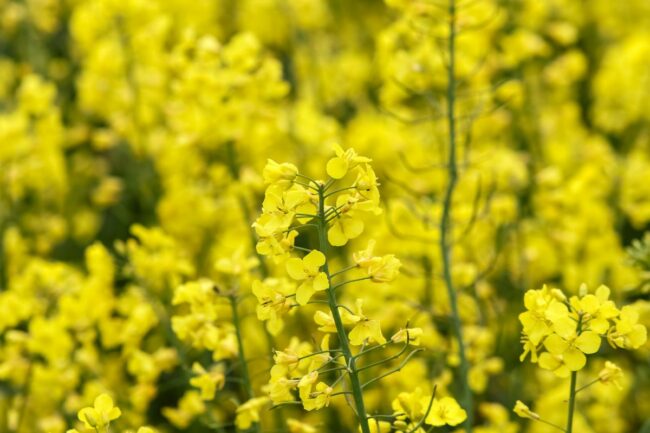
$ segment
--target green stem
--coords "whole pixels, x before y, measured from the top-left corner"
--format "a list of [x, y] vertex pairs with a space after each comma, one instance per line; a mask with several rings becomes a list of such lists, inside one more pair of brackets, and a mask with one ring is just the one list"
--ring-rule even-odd
[[338, 271], [331, 274], [331, 276], [332, 278], [348, 271], [354, 269], [358, 267], [357, 263], [353, 265], [349, 266], [342, 269]]
[[[573, 427], [573, 420], [575, 409], [575, 403], [577, 391], [576, 392], [577, 376], [577, 371], [573, 371], [571, 375], [570, 390], [569, 398], [568, 415], [566, 433], [572, 433]], [[580, 335], [582, 330], [582, 315], [580, 314], [578, 318], [577, 327], [577, 335]]]
[[576, 394], [581, 391], [599, 382], [601, 378], [597, 378], [579, 388], [577, 388], [575, 392]]
[[[238, 347], [238, 356], [242, 381], [243, 386], [246, 394], [246, 398], [249, 399], [253, 398], [253, 388], [251, 383], [243, 345], [243, 340], [241, 330], [241, 325], [237, 305], [237, 300], [235, 296], [230, 296], [230, 300], [232, 312], [232, 321], [235, 329]], [[258, 422], [253, 424], [254, 431], [258, 433], [260, 432], [260, 423]]]
[[537, 418], [536, 421], [540, 422], [553, 427], [560, 430], [560, 431], [566, 431], [561, 427], [543, 419], [539, 418]]
[[571, 433], [573, 425], [573, 418], [575, 407], [576, 386], [577, 378], [577, 373], [575, 370], [571, 375], [570, 391], [568, 412], [568, 416], [566, 432]]
[[473, 406], [472, 395], [468, 379], [469, 366], [465, 351], [465, 347], [458, 307], [456, 290], [453, 284], [451, 272], [452, 265], [451, 260], [451, 247], [448, 239], [451, 231], [451, 211], [453, 194], [458, 180], [458, 172], [456, 150], [455, 98], [456, 94], [455, 69], [455, 54], [456, 32], [455, 26], [456, 14], [456, 5], [455, 0], [449, 0], [449, 34], [448, 45], [449, 55], [447, 97], [447, 120], [449, 132], [448, 181], [443, 203], [443, 212], [440, 227], [440, 247], [443, 264], [443, 273], [452, 312], [452, 318], [454, 333], [458, 343], [460, 360], [459, 373], [462, 390], [461, 402], [467, 413], [467, 419], [464, 424], [467, 433], [472, 433], [473, 417]]
[[[345, 359], [348, 370], [353, 398], [356, 408], [356, 413], [361, 429], [361, 433], [370, 433], [369, 425], [363, 397], [362, 390], [354, 357], [351, 351], [347, 335], [339, 311], [334, 288], [331, 282], [331, 278], [327, 261], [326, 260], [323, 269], [327, 276], [329, 286], [327, 291], [329, 307], [334, 320], [343, 355]], [[325, 186], [320, 186], [318, 191], [319, 199], [319, 213], [318, 222], [319, 250], [327, 257], [329, 246], [326, 235], [326, 218], [324, 204]]]

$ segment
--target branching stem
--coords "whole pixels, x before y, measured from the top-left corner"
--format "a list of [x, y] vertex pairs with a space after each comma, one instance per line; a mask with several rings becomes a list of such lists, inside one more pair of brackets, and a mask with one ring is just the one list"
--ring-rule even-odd
[[[357, 417], [360, 424], [361, 433], [370, 433], [370, 429], [364, 402], [361, 385], [359, 379], [355, 359], [352, 355], [346, 331], [340, 315], [335, 293], [335, 286], [332, 286], [327, 260], [323, 267], [323, 269], [327, 276], [329, 285], [327, 292], [330, 310], [334, 320], [342, 352], [348, 367], [348, 373]], [[326, 235], [327, 229], [327, 222], [324, 199], [326, 189], [329, 185], [320, 186], [318, 193], [319, 201], [318, 231], [320, 251], [327, 257], [329, 246]]]

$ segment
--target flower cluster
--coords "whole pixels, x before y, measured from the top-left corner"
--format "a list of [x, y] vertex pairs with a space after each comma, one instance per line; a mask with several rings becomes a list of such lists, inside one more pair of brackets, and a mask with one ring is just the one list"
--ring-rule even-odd
[[[97, 433], [108, 433], [111, 422], [119, 418], [122, 413], [119, 407], [115, 406], [113, 400], [109, 395], [104, 393], [96, 397], [92, 406], [83, 408], [78, 412], [77, 417], [83, 424], [86, 431], [94, 431]], [[139, 427], [136, 433], [155, 433], [155, 430], [149, 427]], [[80, 433], [75, 429], [69, 429], [67, 433]]]
[[583, 369], [586, 364], [586, 355], [593, 354], [599, 350], [603, 336], [613, 348], [637, 349], [647, 341], [647, 331], [644, 325], [638, 323], [638, 316], [633, 307], [625, 306], [619, 310], [610, 298], [610, 289], [605, 286], [598, 287], [594, 293], [588, 293], [585, 285], [580, 288], [580, 295], [567, 298], [561, 290], [544, 286], [541, 290], [529, 290], [523, 299], [527, 310], [519, 315], [523, 327], [522, 338], [524, 345], [524, 352], [521, 357], [522, 362], [530, 352], [532, 362], [539, 363], [540, 367], [553, 371], [558, 377], [568, 377], [570, 373]]
[[[284, 269], [289, 278], [271, 278], [254, 282], [253, 290], [259, 302], [257, 309], [258, 319], [269, 321], [269, 329], [279, 332], [282, 315], [297, 307], [323, 303], [329, 306], [327, 310], [317, 309], [313, 317], [318, 330], [324, 334], [318, 352], [312, 346], [294, 339], [287, 349], [276, 352], [267, 391], [274, 404], [279, 405], [294, 402], [297, 396], [304, 409], [310, 411], [327, 407], [335, 396], [352, 394], [361, 431], [366, 433], [370, 430], [364, 402], [363, 387], [391, 373], [381, 375], [362, 384], [359, 373], [373, 367], [378, 367], [398, 357], [411, 345], [418, 345], [423, 331], [418, 328], [399, 330], [389, 341], [384, 337], [379, 320], [368, 317], [363, 310], [364, 299], [357, 298], [354, 309], [338, 303], [336, 291], [352, 283], [366, 280], [378, 284], [391, 282], [398, 276], [401, 263], [393, 254], [378, 256], [374, 253], [375, 241], [371, 240], [366, 249], [353, 254], [353, 264], [335, 272], [330, 271], [329, 246], [341, 246], [362, 234], [365, 214], [380, 215], [378, 183], [369, 158], [358, 155], [353, 149], [344, 150], [335, 144], [334, 155], [326, 164], [327, 180], [315, 180], [299, 172], [295, 165], [269, 160], [264, 170], [264, 178], [267, 184], [262, 214], [253, 225], [260, 239], [257, 245], [258, 253], [272, 256]], [[455, 425], [464, 420], [456, 401], [448, 397], [441, 402], [436, 400], [426, 412], [418, 414], [420, 421], [437, 426], [447, 424]], [[376, 349], [401, 342], [404, 348], [398, 355], [385, 360], [357, 367], [357, 363]], [[298, 230], [314, 228], [319, 239], [317, 250], [295, 245]], [[352, 392], [337, 390], [348, 377]], [[330, 334], [339, 340], [339, 348], [330, 347]], [[354, 271], [359, 277], [346, 280], [340, 278]], [[327, 300], [315, 300], [323, 291]], [[452, 409], [447, 409], [451, 402], [457, 405]], [[333, 371], [335, 379], [328, 379]], [[448, 411], [450, 419], [443, 419]], [[406, 361], [416, 352], [407, 355]], [[303, 254], [296, 258], [296, 251]]]
[[573, 431], [576, 397], [578, 393], [597, 383], [612, 384], [618, 389], [622, 389], [620, 382], [623, 377], [622, 369], [608, 360], [595, 379], [577, 388], [578, 372], [585, 369], [587, 362], [587, 355], [598, 353], [603, 337], [607, 340], [611, 347], [632, 350], [640, 348], [647, 340], [647, 328], [638, 322], [639, 316], [633, 306], [625, 306], [619, 310], [613, 301], [609, 299], [611, 292], [607, 286], [601, 285], [593, 293], [589, 293], [587, 286], [583, 284], [579, 289], [578, 294], [568, 298], [560, 289], [545, 286], [541, 289], [525, 292], [524, 303], [527, 311], [520, 314], [519, 319], [523, 327], [522, 340], [524, 351], [520, 358], [521, 362], [530, 354], [533, 363], [538, 363], [541, 368], [552, 371], [556, 377], [565, 378], [571, 376], [569, 391], [568, 421], [565, 429], [545, 419], [518, 400], [513, 411], [520, 417], [535, 420], [569, 433]]
[[319, 431], [416, 433], [459, 429], [469, 433], [516, 433], [524, 430], [505, 402], [522, 399], [515, 412], [532, 421], [531, 433], [560, 428], [568, 433], [623, 433], [641, 430], [650, 406], [649, 347], [645, 330], [650, 324], [650, 188], [648, 42], [650, 3], [646, 0], [606, 1], [386, 0], [382, 2], [317, 0], [0, 0], [0, 432], [29, 433], [171, 431], [314, 433]]

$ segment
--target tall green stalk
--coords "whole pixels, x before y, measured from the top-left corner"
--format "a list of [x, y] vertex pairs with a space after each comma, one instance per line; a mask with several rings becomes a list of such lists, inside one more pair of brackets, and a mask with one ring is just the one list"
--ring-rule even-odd
[[360, 424], [362, 433], [370, 433], [370, 430], [363, 397], [362, 390], [354, 357], [351, 351], [347, 335], [339, 311], [335, 293], [331, 281], [327, 258], [329, 246], [326, 234], [327, 232], [327, 226], [324, 202], [325, 187], [321, 184], [318, 189], [319, 204], [317, 229], [319, 238], [319, 250], [325, 255], [326, 259], [323, 270], [327, 276], [329, 286], [327, 290], [329, 308], [332, 314], [335, 324], [339, 341], [341, 346], [341, 351], [344, 357], [350, 379], [351, 388], [356, 409], [356, 413]]
[[573, 418], [575, 407], [576, 384], [577, 382], [577, 372], [573, 371], [571, 375], [570, 390], [569, 402], [568, 411], [568, 418], [567, 422], [566, 433], [572, 433], [573, 422]]
[[[575, 409], [576, 392], [577, 376], [577, 371], [573, 371], [571, 374], [569, 401], [568, 410], [567, 425], [565, 429], [566, 433], [572, 433], [573, 427], [573, 421]], [[582, 315], [579, 315], [577, 326], [577, 335], [580, 335], [582, 330]]]
[[[242, 379], [242, 383], [246, 394], [246, 398], [249, 399], [253, 398], [254, 394], [252, 384], [251, 382], [245, 355], [241, 330], [241, 324], [238, 311], [237, 299], [234, 295], [229, 297], [232, 310], [232, 321], [235, 328], [236, 335], [238, 346], [238, 361], [240, 365], [240, 372]], [[252, 429], [258, 433], [260, 432], [260, 422], [253, 423]]]
[[459, 314], [457, 295], [452, 279], [451, 270], [452, 266], [451, 247], [449, 240], [452, 226], [451, 213], [453, 195], [458, 179], [458, 173], [456, 149], [456, 127], [455, 110], [456, 84], [455, 80], [456, 8], [455, 0], [449, 0], [449, 35], [448, 44], [449, 56], [447, 94], [447, 118], [449, 138], [448, 173], [448, 182], [443, 203], [443, 210], [440, 227], [440, 248], [443, 264], [443, 274], [452, 312], [452, 322], [454, 333], [458, 343], [460, 363], [459, 370], [459, 377], [462, 388], [461, 402], [467, 413], [467, 419], [465, 423], [466, 432], [471, 433], [473, 422], [473, 400], [468, 378], [469, 366], [466, 354], [461, 322]]

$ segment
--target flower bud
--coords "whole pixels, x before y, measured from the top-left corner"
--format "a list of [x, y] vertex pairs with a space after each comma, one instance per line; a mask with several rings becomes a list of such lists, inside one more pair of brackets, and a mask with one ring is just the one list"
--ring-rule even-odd
[[517, 400], [516, 404], [513, 410], [517, 415], [523, 418], [527, 418], [536, 420], [540, 418], [540, 416], [536, 413], [532, 411], [529, 407], [519, 400]]

